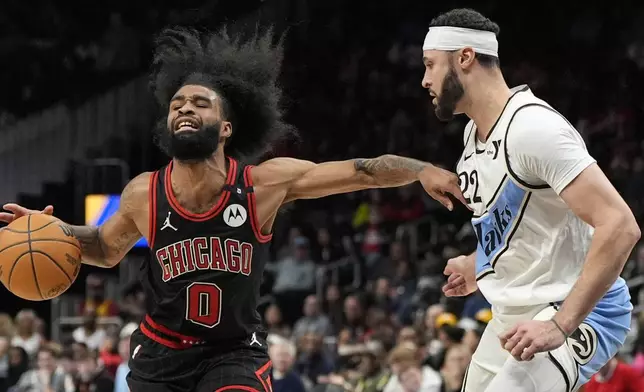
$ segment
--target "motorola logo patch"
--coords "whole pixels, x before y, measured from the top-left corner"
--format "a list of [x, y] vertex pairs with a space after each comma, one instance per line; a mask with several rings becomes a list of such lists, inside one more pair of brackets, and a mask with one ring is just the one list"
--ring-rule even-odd
[[224, 222], [229, 226], [234, 228], [239, 227], [245, 223], [247, 219], [247, 213], [246, 209], [242, 206], [238, 204], [229, 205], [224, 211], [223, 216]]

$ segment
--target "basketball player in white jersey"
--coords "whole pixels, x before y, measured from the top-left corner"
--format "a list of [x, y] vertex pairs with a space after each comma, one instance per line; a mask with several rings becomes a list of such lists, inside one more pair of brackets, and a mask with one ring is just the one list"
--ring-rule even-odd
[[535, 97], [527, 86], [508, 89], [499, 67], [497, 35], [498, 26], [476, 11], [458, 8], [433, 19], [423, 46], [424, 76], [422, 84], [432, 96], [436, 114], [441, 120], [450, 120], [455, 113], [465, 113], [471, 120], [463, 131], [464, 151], [457, 165], [462, 191], [474, 213], [472, 221], [479, 242], [474, 254], [450, 260], [445, 270], [448, 280], [444, 290], [449, 297], [471, 294], [478, 288], [492, 305], [493, 317], [474, 355], [463, 385], [464, 392], [517, 392], [576, 391], [615, 354], [623, 343], [630, 325], [632, 307], [627, 287], [619, 275], [640, 234], [636, 221], [629, 208], [588, 153], [580, 135], [565, 118], [545, 102]]

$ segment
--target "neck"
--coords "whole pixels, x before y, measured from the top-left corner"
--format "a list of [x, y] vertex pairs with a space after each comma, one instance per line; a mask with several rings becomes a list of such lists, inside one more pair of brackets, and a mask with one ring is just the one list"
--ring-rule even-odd
[[504, 80], [500, 70], [481, 70], [478, 75], [473, 75], [472, 79], [477, 81], [467, 88], [467, 93], [465, 98], [466, 106], [464, 112], [469, 118], [473, 120], [477, 128], [477, 136], [479, 140], [486, 141], [488, 136], [499, 117], [501, 115], [506, 104], [512, 93]]
[[212, 197], [220, 192], [226, 181], [227, 177], [226, 157], [220, 147], [213, 156], [204, 161], [196, 162], [188, 162], [173, 160], [171, 177], [173, 189], [176, 194], [181, 193], [186, 194], [185, 190], [190, 190], [189, 193], [196, 203], [206, 203], [210, 201]]

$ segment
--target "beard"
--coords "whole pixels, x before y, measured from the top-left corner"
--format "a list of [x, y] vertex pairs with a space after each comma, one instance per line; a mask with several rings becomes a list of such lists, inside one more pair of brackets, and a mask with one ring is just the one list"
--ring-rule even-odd
[[196, 131], [185, 131], [177, 133], [170, 130], [167, 126], [165, 120], [156, 127], [154, 140], [157, 145], [165, 154], [174, 159], [185, 162], [198, 162], [203, 161], [211, 157], [217, 149], [219, 144], [221, 123], [202, 125], [200, 129]]
[[464, 95], [464, 88], [457, 75], [453, 66], [451, 66], [443, 81], [441, 92], [437, 98], [437, 102], [435, 110], [435, 113], [438, 119], [442, 121], [448, 121], [453, 119], [457, 104]]

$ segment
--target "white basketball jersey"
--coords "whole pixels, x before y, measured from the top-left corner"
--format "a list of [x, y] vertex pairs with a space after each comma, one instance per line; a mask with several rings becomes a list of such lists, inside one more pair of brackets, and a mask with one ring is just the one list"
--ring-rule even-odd
[[538, 305], [561, 301], [566, 297], [580, 274], [590, 242], [593, 229], [577, 217], [559, 196], [560, 192], [586, 168], [595, 162], [588, 153], [581, 137], [568, 121], [543, 101], [535, 97], [526, 85], [516, 88], [485, 142], [478, 141], [475, 124], [471, 121], [466, 125], [464, 136], [465, 149], [457, 165], [460, 185], [469, 206], [474, 212], [472, 222], [478, 241], [476, 256], [477, 283], [482, 293], [495, 308]]

